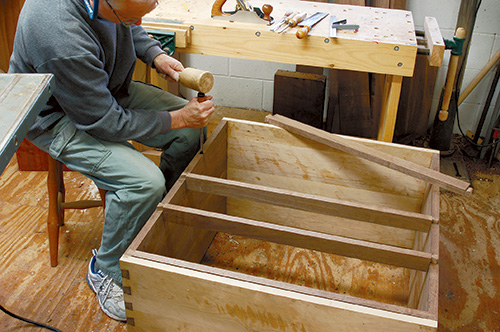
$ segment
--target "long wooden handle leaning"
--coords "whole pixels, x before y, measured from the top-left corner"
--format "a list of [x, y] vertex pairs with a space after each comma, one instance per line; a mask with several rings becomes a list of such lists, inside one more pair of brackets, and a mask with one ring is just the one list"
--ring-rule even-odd
[[[457, 69], [459, 57], [459, 55], [451, 55], [447, 76], [441, 109], [439, 113], [439, 117], [440, 121], [446, 121], [448, 117], [448, 111], [452, 93], [453, 91]], [[456, 32], [455, 36], [462, 39], [465, 38], [465, 28], [458, 28]]]
[[461, 104], [464, 100], [472, 91], [484, 77], [489, 71], [500, 59], [500, 50], [498, 50], [494, 56], [490, 60], [483, 68], [480, 72], [471, 82], [461, 93], [458, 100], [458, 106], [462, 105]]

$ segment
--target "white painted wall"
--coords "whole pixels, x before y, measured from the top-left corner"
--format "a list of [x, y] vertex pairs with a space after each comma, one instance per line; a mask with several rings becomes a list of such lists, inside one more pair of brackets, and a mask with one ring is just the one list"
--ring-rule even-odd
[[[215, 82], [214, 87], [210, 94], [214, 95], [215, 105], [261, 110], [272, 111], [273, 95], [273, 81], [275, 72], [279, 69], [294, 71], [296, 65], [209, 56], [205, 56], [189, 54], [180, 54], [183, 65], [211, 71], [215, 76]], [[462, 91], [467, 86], [500, 48], [500, 0], [482, 0], [476, 21], [462, 86]], [[407, 0], [407, 9], [412, 11], [415, 24], [417, 29], [423, 29], [424, 16], [432, 16], [437, 18], [444, 39], [452, 39], [454, 34], [461, 0]], [[460, 123], [464, 132], [468, 130], [475, 131], [485, 103], [493, 78], [496, 68], [495, 66], [461, 105], [459, 109]], [[443, 65], [439, 70], [434, 97], [434, 101], [429, 120], [429, 125], [433, 123], [441, 90], [444, 84], [448, 68], [450, 51], [446, 51]], [[182, 93], [186, 97], [194, 97], [194, 92], [187, 89], [180, 88]], [[491, 113], [500, 93], [496, 90], [489, 113]], [[459, 133], [456, 123], [454, 132]], [[488, 116], [486, 123], [490, 120]]]

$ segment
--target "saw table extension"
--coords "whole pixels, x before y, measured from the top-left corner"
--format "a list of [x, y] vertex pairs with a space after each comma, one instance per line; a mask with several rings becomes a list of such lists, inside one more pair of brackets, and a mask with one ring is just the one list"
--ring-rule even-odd
[[52, 93], [51, 89], [53, 77], [51, 74], [0, 74], [0, 175], [5, 168], [20, 145], [29, 129], [40, 112], [43, 108]]
[[[252, 1], [253, 7], [261, 7], [267, 3], [273, 7], [271, 15], [275, 20], [279, 20], [287, 10], [304, 11], [311, 15], [316, 12], [324, 12], [360, 26], [359, 31], [339, 30], [336, 38], [330, 38], [329, 18], [322, 20], [310, 31], [307, 38], [299, 39], [295, 36], [297, 28], [292, 28], [286, 33], [278, 34], [270, 30], [270, 25], [212, 19], [211, 14], [213, 2], [206, 0], [160, 0], [156, 9], [144, 17], [142, 24], [147, 29], [174, 31], [176, 35], [176, 48], [178, 52], [267, 61], [375, 73], [386, 74], [384, 100], [379, 127], [378, 140], [392, 141], [403, 76], [412, 77], [417, 53], [417, 42], [412, 13], [408, 11], [304, 1]], [[224, 12], [234, 11], [236, 0], [228, 0], [223, 7]]]

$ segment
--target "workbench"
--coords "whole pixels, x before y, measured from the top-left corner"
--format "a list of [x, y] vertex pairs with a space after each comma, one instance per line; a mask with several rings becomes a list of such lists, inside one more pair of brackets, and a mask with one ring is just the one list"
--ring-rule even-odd
[[0, 74], [0, 173], [4, 170], [36, 118], [45, 105], [52, 92], [51, 84], [53, 78], [53, 74]]
[[[148, 30], [175, 31], [175, 43], [177, 52], [267, 61], [384, 74], [386, 75], [382, 109], [378, 133], [378, 140], [392, 141], [403, 76], [412, 77], [417, 51], [417, 42], [412, 14], [408, 11], [304, 1], [251, 1], [252, 6], [262, 8], [262, 4], [269, 4], [274, 7], [270, 16], [279, 21], [287, 10], [306, 11], [310, 16], [316, 12], [326, 12], [338, 19], [347, 19], [348, 24], [359, 24], [359, 31], [345, 30], [338, 30], [336, 38], [330, 38], [330, 16], [324, 19], [312, 28], [307, 38], [299, 39], [295, 36], [296, 28], [292, 28], [286, 33], [279, 34], [271, 31], [269, 25], [215, 19], [211, 17], [212, 3], [208, 0], [160, 0], [156, 9], [143, 18], [142, 25]], [[235, 11], [235, 0], [228, 0], [221, 9], [225, 12]]]

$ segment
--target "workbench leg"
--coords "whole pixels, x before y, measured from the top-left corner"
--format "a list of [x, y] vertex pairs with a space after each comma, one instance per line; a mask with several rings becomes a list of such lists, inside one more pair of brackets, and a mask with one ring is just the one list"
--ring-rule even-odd
[[381, 141], [392, 142], [396, 120], [397, 113], [403, 77], [394, 75], [387, 75], [384, 90], [384, 96], [380, 118], [379, 124], [378, 139]]

